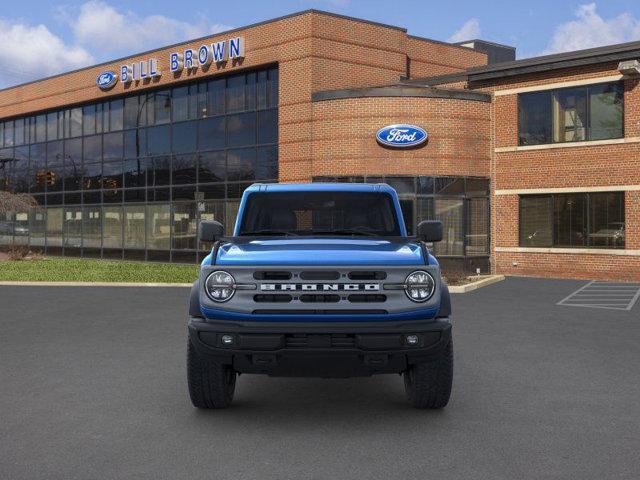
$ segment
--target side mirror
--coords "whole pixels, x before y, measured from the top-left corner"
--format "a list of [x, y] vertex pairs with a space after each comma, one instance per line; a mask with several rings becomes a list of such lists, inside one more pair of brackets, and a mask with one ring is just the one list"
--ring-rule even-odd
[[214, 242], [220, 238], [224, 234], [224, 229], [223, 225], [219, 222], [215, 221], [200, 221], [198, 228], [198, 237], [200, 241], [205, 242]]
[[418, 236], [422, 241], [429, 242], [440, 242], [443, 238], [443, 225], [441, 221], [431, 220], [426, 220], [419, 223], [417, 229]]

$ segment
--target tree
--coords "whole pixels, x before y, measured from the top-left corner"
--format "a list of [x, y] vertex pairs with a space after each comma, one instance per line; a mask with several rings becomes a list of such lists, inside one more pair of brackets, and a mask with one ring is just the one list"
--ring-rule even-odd
[[37, 206], [37, 202], [33, 196], [23, 193], [13, 193], [6, 191], [0, 191], [0, 214], [5, 214], [11, 212], [25, 212]]

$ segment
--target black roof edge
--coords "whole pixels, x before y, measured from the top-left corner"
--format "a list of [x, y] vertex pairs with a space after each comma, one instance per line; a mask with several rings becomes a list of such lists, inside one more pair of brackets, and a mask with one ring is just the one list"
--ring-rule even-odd
[[[473, 38], [475, 39], [470, 39], [465, 41], [452, 43], [454, 44], [452, 45], [464, 46], [464, 44], [469, 43], [476, 42], [480, 42], [491, 45], [503, 48], [507, 48], [509, 49], [516, 50], [516, 47], [509, 45], [491, 41], [483, 40], [485, 39]], [[472, 48], [470, 47], [465, 47], [468, 48]]]
[[312, 101], [316, 102], [345, 99], [375, 97], [411, 97], [434, 98], [443, 98], [485, 102], [491, 102], [491, 95], [487, 93], [477, 92], [465, 90], [445, 89], [405, 85], [404, 84], [379, 87], [371, 87], [348, 89], [331, 90], [315, 92], [312, 95]]
[[636, 56], [640, 58], [640, 41], [631, 42], [562, 53], [547, 55], [508, 62], [499, 63], [486, 66], [474, 67], [467, 70], [470, 81], [476, 81], [551, 70], [626, 59]]
[[125, 60], [130, 58], [149, 54], [161, 50], [180, 46], [188, 43], [192, 43], [207, 39], [214, 36], [223, 35], [238, 31], [256, 27], [294, 17], [312, 13], [324, 15], [392, 29], [398, 30], [407, 33], [406, 28], [339, 14], [317, 9], [308, 9], [276, 17], [272, 19], [265, 20], [219, 32], [213, 32], [207, 35], [193, 39], [189, 39], [169, 45], [165, 45], [141, 52], [133, 53], [126, 56], [82, 67], [72, 70], [7, 87], [0, 89], [0, 92], [63, 76]]

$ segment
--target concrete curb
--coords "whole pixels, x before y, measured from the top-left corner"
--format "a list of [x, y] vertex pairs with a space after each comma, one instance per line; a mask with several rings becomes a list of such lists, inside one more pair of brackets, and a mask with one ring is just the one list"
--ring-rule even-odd
[[501, 281], [505, 280], [505, 275], [494, 275], [478, 281], [464, 285], [458, 286], [449, 286], [449, 291], [453, 294], [457, 294], [466, 293]]
[[174, 287], [182, 288], [191, 287], [192, 283], [145, 283], [123, 282], [43, 282], [31, 281], [27, 282], [11, 281], [0, 281], [0, 286], [40, 286], [63, 287]]

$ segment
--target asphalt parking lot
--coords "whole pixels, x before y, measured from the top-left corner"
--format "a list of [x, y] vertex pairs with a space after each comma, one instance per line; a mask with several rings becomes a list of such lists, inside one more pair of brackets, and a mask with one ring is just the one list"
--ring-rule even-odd
[[133, 288], [0, 287], [0, 478], [15, 479], [312, 479], [389, 478], [500, 479], [637, 479], [640, 466], [640, 304], [628, 311], [570, 307], [556, 304], [587, 282], [510, 278], [503, 282], [453, 298], [455, 362], [453, 401], [442, 411], [419, 411], [406, 404], [400, 376], [387, 376], [350, 380], [276, 379], [249, 375], [240, 377], [234, 406], [226, 411], [200, 412], [191, 407], [187, 394], [185, 369], [187, 289]]

